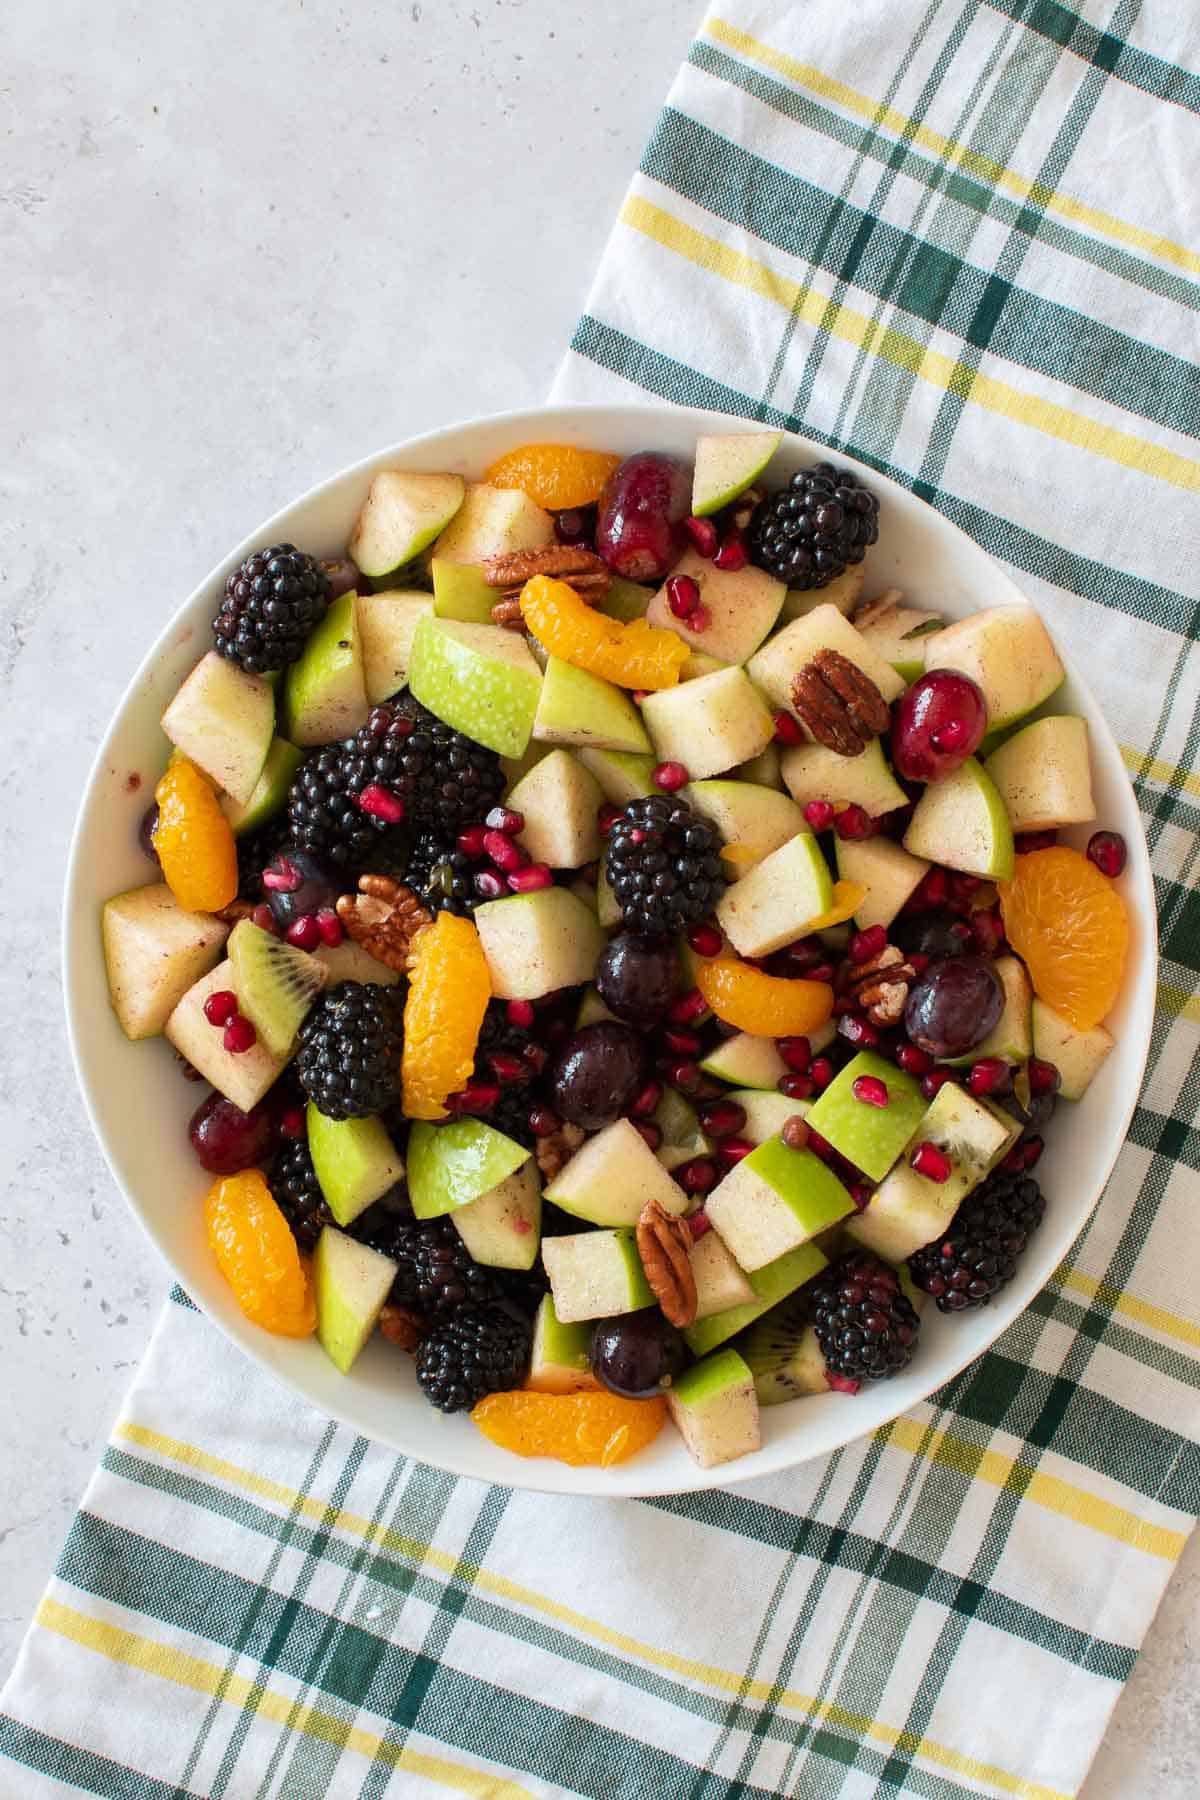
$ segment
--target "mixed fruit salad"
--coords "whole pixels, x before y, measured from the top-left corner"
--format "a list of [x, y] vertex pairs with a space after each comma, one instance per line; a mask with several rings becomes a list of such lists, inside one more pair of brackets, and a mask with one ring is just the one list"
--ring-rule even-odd
[[1057, 1101], [1079, 1101], [1107, 1054], [1128, 936], [1119, 835], [1097, 830], [1081, 850], [1058, 836], [1095, 820], [1085, 720], [1046, 708], [1065, 672], [1035, 611], [1012, 605], [949, 622], [895, 590], [865, 595], [864, 555], [879, 533], [879, 499], [853, 472], [826, 462], [774, 477], [778, 432], [700, 437], [692, 464], [653, 450], [625, 458], [557, 443], [520, 446], [476, 479], [389, 469], [375, 475], [345, 554], [325, 561], [285, 543], [257, 550], [228, 578], [205, 653], [162, 715], [171, 751], [141, 833], [158, 877], [104, 905], [102, 929], [113, 1007], [129, 1038], [166, 1037], [189, 1078], [210, 1084], [190, 1123], [210, 1247], [242, 1310], [265, 1331], [316, 1339], [344, 1374], [377, 1330], [429, 1399], [515, 1452], [611, 1465], [634, 1454], [672, 1420], [697, 1463], [710, 1468], [759, 1446], [760, 1408], [892, 1377], [917, 1355], [922, 1307], [953, 1313], [986, 1304], [1009, 1280], [1045, 1209], [1035, 1170]]

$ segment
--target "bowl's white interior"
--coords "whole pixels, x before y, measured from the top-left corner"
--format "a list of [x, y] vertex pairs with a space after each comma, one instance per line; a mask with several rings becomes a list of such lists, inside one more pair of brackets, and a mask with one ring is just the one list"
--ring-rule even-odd
[[[234, 1341], [323, 1412], [406, 1453], [467, 1476], [561, 1492], [632, 1495], [694, 1489], [756, 1477], [832, 1451], [904, 1412], [980, 1354], [1043, 1286], [1090, 1215], [1121, 1147], [1138, 1090], [1152, 1022], [1155, 957], [1153, 889], [1136, 803], [1115, 744], [1096, 703], [1073, 673], [1051, 708], [1081, 712], [1090, 722], [1098, 818], [1127, 837], [1131, 854], [1122, 885], [1136, 923], [1123, 996], [1111, 1023], [1119, 1042], [1082, 1105], [1060, 1105], [1038, 1173], [1048, 1195], [1049, 1212], [1014, 1281], [992, 1306], [956, 1319], [926, 1314], [918, 1358], [904, 1376], [852, 1399], [832, 1394], [766, 1410], [762, 1450], [710, 1475], [695, 1466], [672, 1431], [628, 1465], [604, 1472], [514, 1457], [489, 1444], [465, 1418], [446, 1418], [428, 1408], [403, 1360], [377, 1340], [343, 1379], [315, 1343], [272, 1338], [243, 1319], [204, 1244], [199, 1201], [207, 1182], [188, 1145], [185, 1125], [203, 1090], [183, 1080], [166, 1042], [130, 1044], [109, 1008], [98, 926], [101, 902], [150, 876], [135, 835], [167, 751], [157, 719], [181, 679], [205, 648], [218, 590], [228, 571], [254, 546], [287, 538], [322, 556], [342, 551], [374, 469], [391, 466], [478, 474], [503, 450], [531, 440], [572, 441], [621, 453], [652, 446], [691, 457], [697, 432], [730, 429], [728, 417], [668, 407], [613, 406], [550, 409], [457, 426], [387, 451], [328, 481], [254, 530], [171, 619], [123, 698], [83, 796], [67, 882], [64, 929], [67, 1010], [80, 1080], [97, 1133], [118, 1184], [182, 1285]], [[869, 558], [866, 594], [899, 585], [917, 604], [955, 615], [1023, 598], [1005, 573], [953, 525], [884, 477], [863, 471], [882, 500], [881, 541]], [[825, 456], [820, 446], [791, 437], [773, 467], [787, 471]]]

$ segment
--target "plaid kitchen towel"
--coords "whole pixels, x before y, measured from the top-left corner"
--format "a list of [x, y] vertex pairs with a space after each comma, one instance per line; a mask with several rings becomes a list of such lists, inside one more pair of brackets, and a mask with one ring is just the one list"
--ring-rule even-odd
[[89, 1489], [3, 1702], [0, 1795], [16, 1800], [71, 1791], [141, 1800], [213, 1796], [596, 1796], [608, 1800], [1008, 1795], [1044, 1800], [1075, 1794], [1200, 1506], [1200, 1327], [1196, 1275], [1200, 807], [1195, 496], [1200, 483], [1194, 176], [1200, 157], [1200, 39], [1195, 9], [1164, 0], [810, 0], [803, 6], [729, 3], [702, 26], [645, 155], [560, 382], [560, 394], [596, 398], [638, 390], [799, 429], [906, 482], [1003, 560], [1052, 618], [1109, 708], [1145, 813], [1161, 908], [1162, 988], [1146, 1088], [1105, 1202], [1051, 1285], [984, 1358], [913, 1414], [827, 1461], [743, 1489], [638, 1503], [545, 1498], [453, 1480], [338, 1429], [269, 1382], [176, 1295]]

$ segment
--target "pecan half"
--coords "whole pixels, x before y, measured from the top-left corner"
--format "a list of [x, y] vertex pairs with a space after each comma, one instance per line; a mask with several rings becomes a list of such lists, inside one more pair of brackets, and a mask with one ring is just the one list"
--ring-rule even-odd
[[646, 1278], [667, 1320], [681, 1330], [695, 1321], [697, 1308], [697, 1291], [689, 1253], [693, 1240], [691, 1230], [684, 1221], [671, 1215], [655, 1200], [649, 1200], [643, 1210], [636, 1225], [636, 1242]]
[[225, 907], [219, 910], [214, 916], [231, 925], [235, 925], [245, 919], [251, 918], [256, 908], [251, 902], [242, 898], [236, 898]]
[[536, 1139], [535, 1159], [545, 1182], [551, 1181], [560, 1173], [583, 1142], [585, 1137], [584, 1131], [574, 1124], [563, 1123], [552, 1133]]
[[524, 631], [525, 627], [519, 595], [509, 595], [497, 602], [491, 609], [491, 619], [494, 624], [516, 631]]
[[879, 689], [861, 669], [836, 650], [822, 648], [792, 679], [792, 704], [801, 722], [817, 742], [843, 756], [857, 756], [890, 724], [890, 710]]
[[839, 983], [842, 992], [853, 996], [874, 1024], [887, 1027], [898, 1023], [903, 1014], [911, 983], [916, 980], [916, 970], [897, 947], [889, 944], [875, 956], [862, 963], [845, 965]]
[[551, 545], [540, 548], [498, 554], [485, 559], [483, 566], [486, 584], [511, 596], [518, 596], [527, 581], [537, 575], [545, 575], [565, 582], [587, 600], [593, 601], [602, 597], [609, 589], [611, 578], [608, 568], [599, 556], [585, 548], [567, 545]]
[[380, 1315], [379, 1322], [381, 1333], [388, 1342], [403, 1350], [414, 1351], [430, 1328], [423, 1316], [405, 1307], [385, 1303]]
[[390, 877], [365, 873], [358, 881], [359, 894], [346, 894], [337, 899], [336, 912], [347, 935], [383, 964], [402, 973], [408, 971], [412, 943], [419, 931], [432, 922], [432, 915], [411, 890]]

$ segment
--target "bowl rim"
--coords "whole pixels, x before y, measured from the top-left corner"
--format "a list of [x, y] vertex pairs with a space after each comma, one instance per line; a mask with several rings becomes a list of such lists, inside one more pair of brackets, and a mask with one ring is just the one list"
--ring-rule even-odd
[[[264, 1372], [310, 1406], [395, 1451], [467, 1480], [488, 1480], [523, 1491], [612, 1498], [634, 1498], [697, 1492], [764, 1479], [853, 1445], [919, 1406], [987, 1352], [1013, 1321], [1028, 1309], [1091, 1222], [1107, 1188], [1141, 1093], [1152, 1037], [1159, 954], [1152, 873], [1140, 810], [1130, 782], [1130, 816], [1137, 828], [1127, 833], [1130, 910], [1149, 922], [1141, 943], [1149, 1003], [1132, 1007], [1127, 1031], [1141, 1029], [1126, 1099], [1111, 1120], [1111, 1147], [1093, 1195], [1045, 1274], [1019, 1273], [990, 1310], [986, 1341], [931, 1357], [937, 1371], [926, 1379], [919, 1359], [904, 1373], [919, 1386], [885, 1415], [856, 1425], [848, 1411], [848, 1429], [833, 1443], [791, 1449], [787, 1436], [748, 1457], [707, 1470], [688, 1462], [677, 1479], [660, 1472], [639, 1481], [637, 1460], [610, 1469], [572, 1468], [543, 1459], [509, 1458], [513, 1465], [485, 1475], [456, 1455], [454, 1439], [414, 1447], [312, 1397], [306, 1386], [269, 1354], [277, 1342], [235, 1311], [225, 1318], [192, 1300], [197, 1309]], [[692, 423], [694, 430], [770, 430], [762, 421], [662, 402], [621, 400], [554, 403], [468, 417], [401, 439], [336, 470], [274, 510], [209, 570], [171, 614], [125, 685], [91, 761], [74, 821], [65, 868], [61, 925], [64, 1006], [70, 1055], [84, 1109], [114, 1183], [179, 1287], [190, 1291], [163, 1232], [120, 1175], [116, 1150], [101, 1122], [83, 1055], [81, 972], [86, 957], [100, 955], [99, 933], [82, 927], [76, 896], [80, 880], [85, 817], [119, 732], [143, 684], [174, 640], [186, 616], [250, 551], [270, 539], [287, 516], [316, 502], [342, 483], [465, 433], [527, 428], [536, 435], [552, 424], [569, 434], [581, 420], [622, 415], [632, 423], [645, 423], [648, 447], [665, 418]], [[785, 429], [782, 437], [821, 461], [833, 454], [883, 492], [920, 506], [937, 521], [937, 531], [961, 540], [995, 572], [1000, 586], [1044, 616], [984, 547], [907, 488], [846, 452]], [[1055, 640], [1068, 680], [1092, 707], [1111, 759], [1128, 775], [1102, 707], [1068, 652]]]

